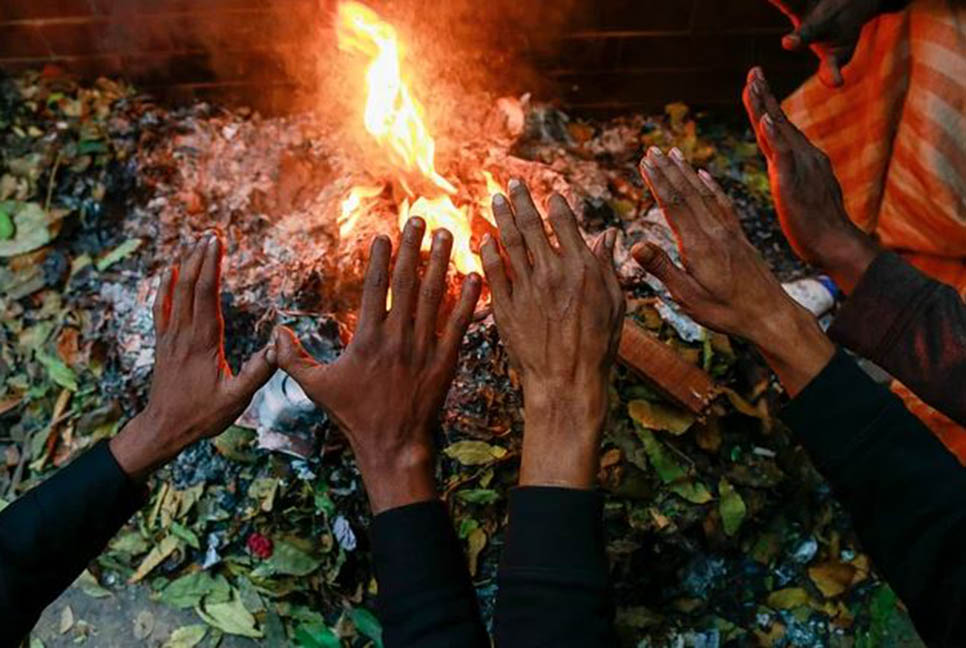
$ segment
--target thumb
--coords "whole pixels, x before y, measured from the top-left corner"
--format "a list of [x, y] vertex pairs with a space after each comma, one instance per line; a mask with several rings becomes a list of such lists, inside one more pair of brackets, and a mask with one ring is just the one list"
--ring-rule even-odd
[[287, 373], [304, 387], [304, 382], [309, 379], [312, 372], [321, 366], [303, 347], [298, 338], [292, 330], [284, 326], [278, 326], [273, 333], [274, 353], [278, 367]]
[[237, 374], [231, 381], [231, 387], [235, 394], [246, 401], [250, 399], [258, 389], [266, 383], [275, 371], [276, 365], [273, 356], [273, 344], [271, 340], [267, 345], [248, 359]]
[[648, 272], [661, 281], [676, 300], [683, 303], [693, 303], [700, 294], [701, 288], [694, 279], [686, 272], [673, 263], [669, 256], [658, 246], [652, 243], [638, 243], [631, 251], [632, 257]]
[[786, 50], [799, 51], [813, 44], [828, 40], [835, 28], [834, 19], [835, 14], [834, 10], [835, 0], [823, 0], [805, 17], [792, 33], [782, 38], [782, 45]]

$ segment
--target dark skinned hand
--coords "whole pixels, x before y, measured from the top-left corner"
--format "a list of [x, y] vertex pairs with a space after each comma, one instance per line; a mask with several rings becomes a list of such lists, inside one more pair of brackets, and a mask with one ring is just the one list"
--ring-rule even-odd
[[743, 100], [761, 150], [767, 159], [771, 188], [782, 229], [792, 248], [799, 257], [830, 275], [845, 292], [851, 292], [879, 251], [875, 241], [852, 224], [845, 210], [842, 193], [828, 157], [810, 142], [804, 134], [789, 121], [772, 93], [760, 68], [754, 68], [749, 74], [743, 94]]
[[782, 45], [786, 50], [799, 51], [810, 48], [820, 60], [819, 77], [823, 84], [834, 89], [844, 84], [842, 70], [852, 59], [864, 25], [883, 11], [883, 0], [768, 0], [788, 16], [795, 30], [783, 38]]
[[464, 279], [459, 303], [451, 313], [441, 335], [436, 331], [453, 241], [451, 233], [441, 228], [434, 233], [430, 260], [422, 281], [419, 276], [420, 248], [426, 225], [421, 218], [411, 218], [405, 226], [392, 278], [392, 309], [386, 310], [391, 244], [385, 236], [377, 237], [372, 244], [357, 330], [345, 352], [331, 365], [321, 365], [302, 348], [293, 332], [282, 326], [275, 332], [279, 366], [296, 380], [315, 403], [326, 411], [345, 433], [353, 449], [374, 513], [435, 498], [433, 428], [455, 373], [460, 343], [469, 325], [483, 282], [475, 273]]
[[247, 361], [237, 376], [233, 375], [224, 355], [224, 325], [220, 303], [220, 267], [223, 251], [221, 241], [212, 234], [197, 243], [186, 253], [178, 268], [168, 268], [162, 276], [153, 307], [156, 338], [155, 362], [148, 404], [110, 443], [111, 450], [123, 470], [135, 480], [142, 480], [154, 469], [176, 456], [182, 449], [202, 438], [219, 434], [235, 421], [249, 403], [254, 394], [275, 371], [271, 348], [267, 346]]
[[600, 437], [608, 409], [609, 376], [618, 345], [625, 303], [612, 262], [616, 231], [611, 231], [599, 238], [593, 251], [588, 248], [580, 234], [574, 214], [563, 197], [555, 194], [549, 200], [549, 219], [560, 247], [553, 247], [547, 237], [542, 220], [524, 183], [511, 180], [509, 201], [503, 194], [493, 197], [493, 210], [510, 268], [508, 273], [497, 241], [487, 236], [481, 248], [483, 264], [492, 295], [494, 318], [515, 367], [520, 370], [525, 404], [525, 423], [520, 484], [569, 487], [585, 489], [593, 486], [597, 472]]
[[675, 233], [684, 268], [677, 267], [661, 248], [652, 244], [638, 244], [632, 251], [634, 258], [649, 272], [662, 281], [683, 310], [697, 321], [715, 330], [745, 338], [757, 346], [782, 381], [787, 391], [794, 396], [828, 363], [834, 352], [834, 347], [809, 313], [790, 298], [745, 236], [729, 199], [707, 173], [696, 174], [676, 148], [668, 157], [652, 146], [641, 163], [642, 174]]

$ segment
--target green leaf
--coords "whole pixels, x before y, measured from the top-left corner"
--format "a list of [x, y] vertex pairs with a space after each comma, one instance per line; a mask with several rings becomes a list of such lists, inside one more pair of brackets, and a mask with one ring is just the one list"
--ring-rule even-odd
[[265, 512], [270, 512], [274, 506], [274, 502], [277, 491], [280, 484], [280, 479], [273, 477], [259, 478], [252, 481], [248, 489], [247, 493], [249, 497], [258, 500], [261, 510]]
[[313, 557], [287, 542], [278, 540], [274, 545], [273, 555], [251, 572], [254, 577], [266, 577], [274, 574], [298, 576], [305, 576], [315, 571], [321, 565], [321, 560]]
[[309, 624], [303, 624], [297, 627], [294, 633], [294, 637], [300, 647], [305, 648], [341, 648], [341, 640], [325, 624], [311, 623]]
[[78, 587], [86, 594], [94, 598], [102, 598], [111, 596], [111, 592], [100, 585], [96, 578], [86, 568], [76, 580], [74, 585]]
[[207, 632], [207, 626], [200, 624], [192, 624], [175, 629], [161, 648], [192, 648], [201, 642]]
[[78, 155], [83, 155], [95, 153], [104, 153], [108, 152], [108, 147], [103, 141], [97, 140], [84, 140], [79, 142], [77, 148]]
[[10, 214], [7, 210], [0, 207], [0, 240], [8, 240], [12, 238], [15, 232], [14, 222]]
[[661, 442], [657, 440], [651, 431], [644, 428], [636, 423], [636, 432], [644, 447], [649, 461], [662, 481], [670, 486], [670, 490], [688, 501], [698, 504], [706, 503], [712, 499], [711, 494], [703, 484], [690, 478], [688, 474], [674, 459]]
[[118, 536], [111, 542], [110, 547], [112, 551], [123, 553], [133, 556], [142, 554], [150, 548], [148, 541], [137, 531], [131, 531]]
[[744, 519], [746, 512], [746, 506], [740, 495], [723, 476], [719, 482], [719, 511], [722, 521], [724, 531], [726, 535], [732, 536], [738, 531]]
[[139, 581], [160, 564], [177, 549], [180, 543], [179, 539], [172, 535], [168, 535], [145, 556], [138, 568], [128, 581], [131, 584]]
[[198, 606], [203, 598], [208, 597], [208, 602], [215, 602], [226, 601], [230, 599], [231, 591], [230, 585], [224, 576], [213, 577], [209, 572], [199, 571], [181, 577], [173, 581], [161, 591], [160, 598], [164, 603], [173, 607], [184, 609]]
[[376, 617], [370, 612], [364, 608], [353, 608], [348, 611], [349, 617], [359, 632], [373, 641], [378, 648], [382, 648], [382, 628], [380, 623]]
[[456, 442], [446, 447], [443, 452], [449, 457], [454, 459], [465, 466], [485, 465], [506, 455], [506, 449], [502, 447], [493, 445], [481, 441], [466, 440]]
[[177, 522], [172, 522], [170, 526], [170, 531], [189, 545], [195, 549], [200, 549], [200, 541], [196, 534], [188, 528]]
[[76, 374], [63, 361], [56, 357], [45, 353], [41, 351], [37, 351], [36, 358], [46, 369], [51, 381], [60, 386], [71, 391], [77, 391], [78, 387]]
[[500, 495], [495, 490], [489, 489], [467, 489], [458, 491], [454, 494], [456, 498], [464, 502], [478, 504], [490, 504], [495, 502], [500, 499]]
[[236, 594], [228, 602], [210, 603], [206, 600], [203, 608], [195, 606], [195, 611], [205, 622], [227, 634], [231, 634], [253, 638], [262, 638], [263, 633], [256, 628], [256, 622], [254, 617], [244, 606]]
[[253, 430], [234, 425], [212, 439], [214, 446], [222, 455], [231, 460], [246, 463], [253, 463], [258, 456], [251, 450], [256, 434]]
[[112, 265], [132, 254], [141, 246], [142, 240], [138, 238], [134, 238], [126, 240], [115, 248], [96, 260], [95, 266], [98, 271], [103, 271]]
[[56, 218], [49, 216], [40, 204], [15, 201], [0, 201], [0, 207], [12, 220], [14, 231], [12, 236], [0, 241], [0, 257], [8, 257], [23, 254], [41, 248], [54, 238]]

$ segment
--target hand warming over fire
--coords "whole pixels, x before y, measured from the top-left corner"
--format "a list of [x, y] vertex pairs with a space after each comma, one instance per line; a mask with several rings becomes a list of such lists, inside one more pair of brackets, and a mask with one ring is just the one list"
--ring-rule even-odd
[[514, 365], [521, 371], [525, 405], [525, 427], [520, 484], [591, 488], [598, 468], [598, 445], [608, 409], [609, 376], [618, 344], [625, 304], [612, 261], [616, 232], [611, 231], [601, 236], [592, 252], [583, 241], [575, 217], [564, 198], [556, 194], [549, 199], [549, 217], [559, 244], [555, 248], [547, 238], [542, 220], [525, 185], [515, 180], [510, 182], [510, 200], [501, 194], [493, 198], [493, 210], [510, 268], [505, 268], [499, 244], [488, 236], [482, 247], [483, 264], [491, 291], [496, 324]]
[[770, 363], [790, 394], [795, 395], [825, 366], [834, 353], [834, 346], [825, 336], [811, 315], [788, 296], [744, 235], [729, 199], [707, 173], [696, 174], [676, 148], [667, 157], [653, 146], [641, 162], [642, 174], [676, 235], [684, 268], [677, 267], [660, 247], [650, 244], [638, 244], [632, 251], [634, 258], [648, 271], [662, 281], [685, 312], [701, 323], [719, 331], [743, 337], [755, 344]]
[[782, 39], [784, 49], [795, 51], [810, 48], [820, 60], [819, 77], [824, 84], [830, 87], [839, 87], [843, 85], [842, 69], [850, 62], [854, 54], [864, 25], [874, 17], [887, 10], [887, 4], [896, 5], [894, 1], [888, 3], [883, 0], [769, 0], [793, 22], [794, 31]]
[[878, 253], [878, 248], [872, 239], [852, 224], [845, 210], [841, 189], [827, 157], [806, 138], [786, 117], [778, 102], [772, 94], [761, 69], [755, 67], [749, 74], [742, 98], [761, 150], [767, 159], [772, 192], [783, 232], [797, 255], [830, 275], [843, 290], [850, 293]]
[[240, 415], [257, 389], [265, 383], [274, 370], [270, 347], [266, 347], [249, 359], [237, 376], [233, 375], [224, 355], [224, 325], [220, 303], [220, 267], [223, 250], [218, 236], [209, 235], [188, 250], [177, 268], [168, 268], [162, 275], [153, 308], [153, 315], [156, 337], [155, 362], [148, 404], [110, 443], [111, 450], [123, 470], [136, 481], [145, 478], [150, 471], [174, 457], [184, 448], [203, 437], [210, 437], [223, 431]]
[[345, 353], [331, 365], [320, 365], [302, 348], [293, 332], [281, 326], [276, 334], [279, 366], [293, 377], [316, 404], [325, 409], [346, 434], [356, 456], [374, 514], [400, 506], [435, 498], [433, 427], [454, 375], [460, 343], [467, 329], [481, 291], [482, 279], [474, 273], [464, 279], [459, 303], [450, 315], [441, 334], [436, 333], [453, 241], [451, 233], [443, 229], [434, 232], [430, 260], [422, 280], [419, 275], [420, 247], [426, 224], [421, 218], [411, 218], [405, 226], [392, 278], [392, 306], [387, 314], [386, 307], [391, 244], [386, 237], [377, 237], [372, 244], [357, 330]]

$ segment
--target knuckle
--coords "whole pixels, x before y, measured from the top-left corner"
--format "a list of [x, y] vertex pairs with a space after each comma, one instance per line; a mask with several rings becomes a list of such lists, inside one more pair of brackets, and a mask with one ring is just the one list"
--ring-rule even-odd
[[434, 302], [439, 301], [444, 293], [444, 287], [442, 283], [434, 282], [424, 282], [420, 289], [420, 294], [422, 298]]
[[505, 248], [520, 248], [523, 244], [523, 239], [519, 232], [515, 229], [502, 231], [500, 235], [502, 243]]
[[384, 273], [374, 272], [370, 272], [366, 277], [364, 286], [375, 289], [379, 289], [387, 287], [388, 283], [388, 279]]

